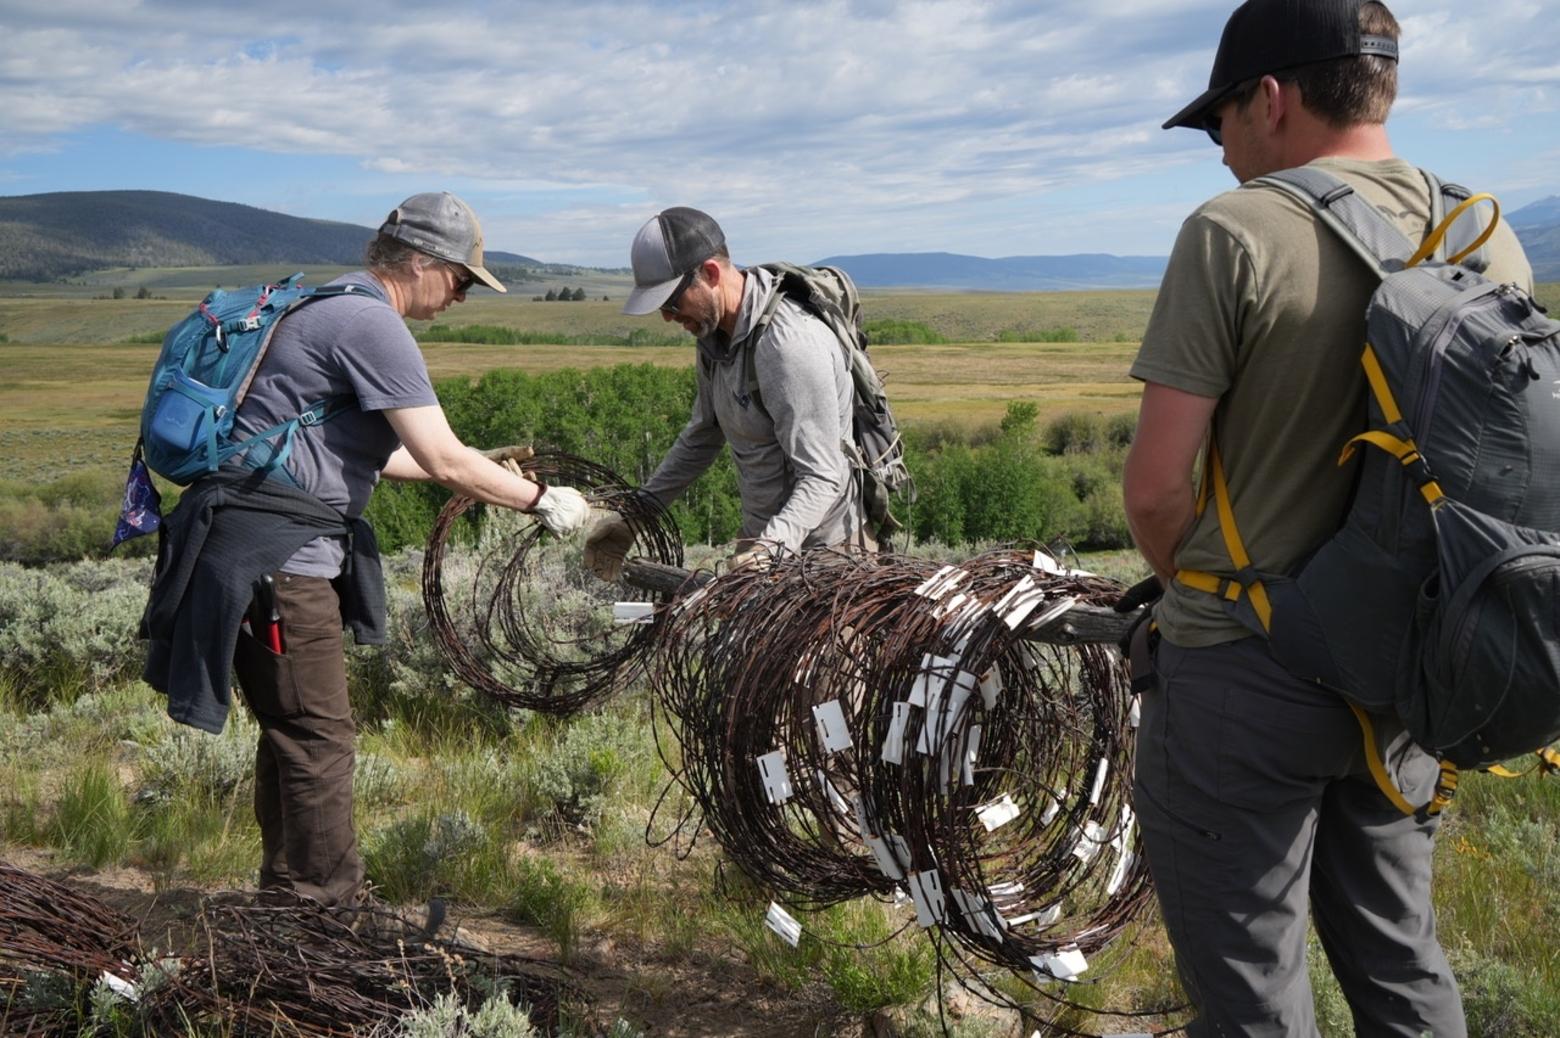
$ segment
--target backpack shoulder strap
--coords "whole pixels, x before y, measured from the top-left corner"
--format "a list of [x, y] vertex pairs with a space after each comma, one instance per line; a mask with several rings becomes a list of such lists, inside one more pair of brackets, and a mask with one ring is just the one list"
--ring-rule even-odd
[[1259, 178], [1254, 182], [1277, 187], [1300, 199], [1381, 277], [1404, 268], [1407, 260], [1415, 253], [1415, 245], [1372, 204], [1357, 193], [1354, 188], [1332, 174], [1314, 167], [1300, 167], [1281, 171]]
[[[1484, 245], [1487, 235], [1480, 236], [1480, 228], [1475, 220], [1454, 220], [1447, 230], [1443, 242], [1437, 244], [1435, 259], [1445, 261], [1449, 254], [1460, 265], [1481, 274], [1487, 270], [1490, 260]], [[1461, 185], [1441, 181], [1431, 171], [1420, 169], [1430, 189], [1432, 208], [1431, 227], [1440, 227], [1448, 213], [1473, 197], [1473, 192]]]

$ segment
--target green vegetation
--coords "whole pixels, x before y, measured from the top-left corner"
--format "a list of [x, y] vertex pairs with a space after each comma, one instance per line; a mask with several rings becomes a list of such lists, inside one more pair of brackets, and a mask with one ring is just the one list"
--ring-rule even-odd
[[548, 332], [520, 330], [504, 326], [486, 325], [467, 325], [453, 326], [434, 324], [416, 335], [419, 342], [473, 343], [491, 345], [619, 346], [630, 347], [655, 346], [692, 346], [692, 339], [686, 335], [662, 335], [647, 327], [638, 327], [623, 335], [603, 334], [563, 335]]
[[923, 322], [914, 320], [882, 318], [864, 321], [864, 328], [869, 344], [899, 345], [910, 344], [945, 344], [949, 340]]

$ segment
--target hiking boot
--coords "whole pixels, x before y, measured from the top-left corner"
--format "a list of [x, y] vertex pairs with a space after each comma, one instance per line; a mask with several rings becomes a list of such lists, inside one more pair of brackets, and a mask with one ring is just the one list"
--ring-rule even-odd
[[365, 887], [352, 904], [340, 906], [336, 911], [343, 922], [355, 933], [364, 938], [421, 942], [434, 938], [443, 926], [447, 915], [447, 906], [442, 898], [433, 897], [423, 906], [397, 906], [389, 904]]

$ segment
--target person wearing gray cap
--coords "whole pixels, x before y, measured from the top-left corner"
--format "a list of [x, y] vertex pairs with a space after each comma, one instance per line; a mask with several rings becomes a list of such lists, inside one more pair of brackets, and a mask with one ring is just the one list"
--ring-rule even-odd
[[[486, 455], [463, 445], [446, 421], [407, 318], [428, 320], [459, 300], [478, 282], [501, 292], [505, 286], [483, 266], [482, 233], [475, 213], [451, 193], [424, 193], [410, 197], [389, 214], [366, 249], [366, 269], [332, 281], [344, 291], [312, 300], [282, 318], [236, 416], [235, 435], [250, 436], [328, 399], [330, 418], [299, 429], [274, 477], [234, 462], [189, 487], [165, 523], [148, 617], [154, 619], [147, 680], [168, 693], [170, 716], [218, 732], [227, 710], [228, 673], [236, 669], [244, 699], [260, 725], [254, 806], [262, 837], [261, 891], [312, 899], [328, 906], [363, 904], [368, 898], [353, 825], [354, 726], [345, 671], [343, 622], [350, 623], [360, 642], [384, 641], [384, 594], [373, 534], [361, 515], [379, 478], [434, 481], [458, 494], [531, 514], [555, 535], [576, 532], [589, 516], [588, 504], [574, 488], [542, 485], [524, 477], [514, 462], [529, 450], [509, 447]], [[206, 659], [231, 640], [243, 619], [230, 659]], [[216, 673], [216, 688], [201, 691], [200, 675]]]
[[[730, 444], [738, 475], [743, 520], [732, 567], [761, 561], [773, 553], [839, 544], [877, 548], [866, 533], [843, 444], [851, 438], [852, 380], [835, 335], [826, 324], [788, 296], [781, 296], [777, 277], [769, 270], [734, 266], [722, 230], [712, 217], [696, 209], [674, 206], [642, 225], [630, 247], [635, 283], [622, 312], [641, 316], [657, 312], [688, 330], [697, 340], [697, 390], [692, 416], [663, 461], [641, 489], [664, 505], [672, 502], [712, 463], [724, 444]], [[617, 580], [634, 535], [623, 517], [613, 512], [599, 520], [588, 535], [585, 562], [600, 579]]]
[[[1412, 242], [1426, 238], [1437, 200], [1424, 173], [1394, 155], [1384, 125], [1396, 93], [1399, 26], [1385, 5], [1365, 0], [1246, 0], [1227, 20], [1207, 90], [1164, 124], [1208, 133], [1241, 186], [1200, 206], [1181, 227], [1132, 374], [1145, 384], [1123, 482], [1126, 513], [1136, 543], [1164, 589], [1153, 609], [1152, 685], [1142, 692], [1134, 806], [1180, 977], [1198, 1013], [1189, 1035], [1315, 1035], [1318, 1027], [1305, 958], [1310, 916], [1361, 1034], [1452, 1037], [1467, 1034], [1459, 992], [1436, 935], [1430, 892], [1435, 817], [1405, 816], [1377, 788], [1365, 761], [1361, 728], [1339, 694], [1284, 671], [1250, 618], [1263, 607], [1232, 602], [1193, 578], [1210, 572], [1234, 589], [1248, 571], [1291, 575], [1343, 522], [1357, 469], [1338, 464], [1341, 445], [1366, 428], [1365, 382], [1360, 369], [1366, 305], [1380, 280], [1298, 197], [1257, 177], [1300, 166], [1326, 171], [1387, 215]], [[1405, 795], [1426, 801], [1437, 777], [1436, 761], [1409, 741], [1396, 717], [1379, 716], [1375, 733]], [[1488, 244], [1489, 279], [1531, 285], [1531, 273], [1516, 238], [1503, 224]], [[1201, 507], [1190, 474], [1208, 443], [1204, 480], [1226, 479], [1231, 507]], [[1235, 514], [1250, 560], [1233, 561], [1222, 528]]]

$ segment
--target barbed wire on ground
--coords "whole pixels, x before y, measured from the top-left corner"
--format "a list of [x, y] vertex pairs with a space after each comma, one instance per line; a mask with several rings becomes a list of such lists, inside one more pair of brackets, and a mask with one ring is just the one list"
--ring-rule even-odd
[[421, 936], [389, 907], [326, 908], [307, 900], [272, 896], [262, 905], [249, 893], [229, 892], [202, 899], [196, 920], [197, 946], [175, 953], [146, 950], [130, 918], [65, 883], [0, 863], [0, 1034], [66, 1038], [107, 1026], [115, 1033], [159, 1035], [210, 1031], [234, 1038], [272, 1038], [279, 1035], [362, 1036], [390, 1033], [407, 1014], [433, 1005], [441, 997], [453, 997], [472, 1011], [496, 997], [522, 1007], [542, 1033], [555, 1033], [563, 1004], [584, 1007], [584, 996], [566, 968], [542, 959], [490, 952], [455, 935], [449, 939]]

